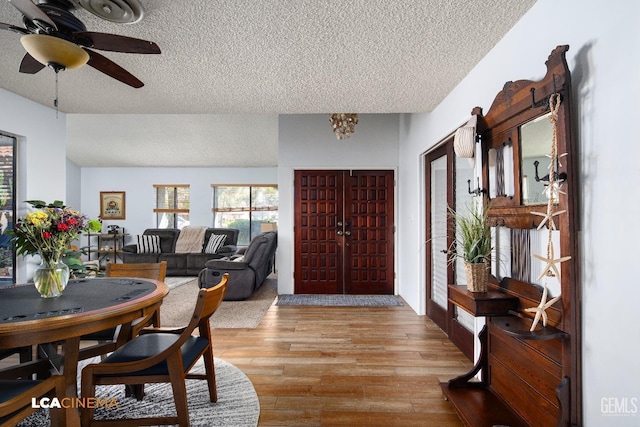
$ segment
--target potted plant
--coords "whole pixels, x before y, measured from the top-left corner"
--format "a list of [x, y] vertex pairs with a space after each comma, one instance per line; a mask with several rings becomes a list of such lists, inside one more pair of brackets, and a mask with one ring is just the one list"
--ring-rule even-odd
[[468, 290], [472, 292], [486, 292], [490, 267], [490, 259], [492, 250], [491, 241], [491, 229], [487, 214], [489, 206], [483, 205], [482, 209], [475, 203], [470, 210], [464, 215], [450, 209], [450, 213], [455, 222], [456, 239], [454, 250], [449, 251], [452, 257], [451, 261], [456, 258], [462, 258], [464, 262]]

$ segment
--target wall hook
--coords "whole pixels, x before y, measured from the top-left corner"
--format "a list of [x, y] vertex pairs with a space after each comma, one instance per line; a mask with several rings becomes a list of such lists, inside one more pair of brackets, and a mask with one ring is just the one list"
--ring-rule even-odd
[[[549, 173], [541, 178], [539, 177], [538, 168], [540, 162], [536, 160], [533, 162], [535, 170], [535, 178], [536, 182], [543, 182], [546, 187], [550, 181], [549, 177]], [[564, 172], [560, 173], [554, 172], [554, 181], [560, 184], [564, 183], [567, 179], [567, 174]], [[556, 158], [556, 169], [558, 166], [558, 161]]]
[[474, 195], [474, 196], [478, 196], [486, 193], [486, 190], [485, 189], [481, 189], [479, 181], [479, 178], [477, 178], [477, 188], [473, 190], [471, 190], [471, 184], [470, 186], [471, 181], [470, 179], [466, 182], [468, 182], [468, 193]]
[[[531, 101], [531, 108], [545, 107], [547, 110], [549, 107], [549, 101], [548, 97], [536, 102], [535, 99], [535, 89], [533, 86], [531, 89], [530, 87]], [[555, 78], [555, 74], [552, 75], [553, 90], [553, 94], [557, 94], [558, 92], [556, 85]]]

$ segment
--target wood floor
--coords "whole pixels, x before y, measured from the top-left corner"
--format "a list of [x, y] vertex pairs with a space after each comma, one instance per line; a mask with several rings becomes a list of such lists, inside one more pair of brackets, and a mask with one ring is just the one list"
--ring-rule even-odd
[[[243, 370], [253, 383], [260, 399], [261, 411], [259, 426], [399, 426], [442, 427], [463, 426], [449, 402], [443, 399], [439, 383], [469, 371], [472, 364], [431, 320], [424, 316], [418, 316], [407, 305], [400, 307], [355, 308], [351, 307], [271, 307], [256, 329], [213, 329], [215, 354]], [[0, 366], [18, 362], [8, 358], [0, 362]]]
[[241, 368], [253, 382], [261, 403], [260, 426], [462, 426], [449, 402], [443, 399], [439, 383], [468, 371], [472, 364], [430, 319], [418, 315], [406, 305], [402, 307], [355, 308], [351, 307], [271, 307], [258, 327], [254, 329], [214, 329], [215, 354]]

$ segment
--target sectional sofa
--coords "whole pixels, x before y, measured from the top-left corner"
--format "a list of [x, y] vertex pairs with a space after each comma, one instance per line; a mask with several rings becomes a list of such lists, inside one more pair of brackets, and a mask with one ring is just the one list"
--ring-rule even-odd
[[277, 242], [277, 232], [267, 232], [254, 237], [245, 251], [230, 258], [214, 259], [206, 262], [206, 267], [200, 274], [198, 279], [200, 288], [209, 288], [219, 283], [223, 274], [228, 273], [229, 279], [224, 300], [244, 300], [253, 294], [263, 283], [268, 275], [273, 272]]
[[[239, 230], [222, 228], [207, 228], [205, 232], [201, 250], [193, 253], [175, 253], [176, 243], [180, 234], [180, 229], [163, 229], [151, 228], [144, 231], [142, 235], [135, 237], [136, 243], [125, 245], [122, 250], [122, 259], [124, 263], [153, 263], [167, 261], [167, 276], [197, 276], [204, 267], [207, 261], [232, 256], [237, 250], [237, 242]], [[225, 239], [222, 246], [214, 253], [207, 253], [207, 247], [213, 235], [224, 235]], [[157, 236], [157, 238], [149, 238], [141, 236]]]

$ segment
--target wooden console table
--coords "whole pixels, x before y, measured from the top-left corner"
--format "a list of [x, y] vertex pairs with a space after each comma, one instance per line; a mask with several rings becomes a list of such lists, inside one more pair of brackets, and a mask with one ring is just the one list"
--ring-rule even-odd
[[[510, 360], [498, 360], [495, 355], [490, 356], [489, 347], [491, 342], [494, 346], [508, 346], [514, 338], [518, 343], [536, 341], [562, 340], [568, 336], [565, 332], [549, 326], [529, 332], [530, 320], [521, 319], [517, 314], [520, 303], [518, 298], [492, 287], [487, 293], [473, 293], [467, 290], [465, 286], [449, 285], [449, 301], [476, 317], [485, 316], [491, 327], [491, 337], [486, 325], [480, 333], [481, 352], [477, 362], [469, 373], [440, 384], [445, 398], [451, 402], [465, 425], [478, 427], [500, 425], [513, 427], [530, 425], [499, 398], [492, 390], [488, 374], [490, 364], [506, 365], [505, 371], [509, 370], [509, 364], [524, 364], [529, 363], [550, 373], [557, 370], [557, 362], [541, 355], [534, 359], [529, 359], [530, 351], [515, 351]], [[566, 380], [560, 382], [556, 390], [557, 397], [562, 401], [562, 394], [568, 391]], [[551, 382], [556, 380], [549, 374], [547, 380]], [[557, 412], [558, 408], [550, 408], [550, 412]], [[542, 347], [554, 347], [553, 343]], [[476, 378], [480, 374], [480, 381]]]

